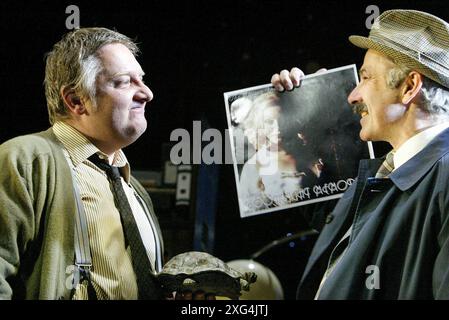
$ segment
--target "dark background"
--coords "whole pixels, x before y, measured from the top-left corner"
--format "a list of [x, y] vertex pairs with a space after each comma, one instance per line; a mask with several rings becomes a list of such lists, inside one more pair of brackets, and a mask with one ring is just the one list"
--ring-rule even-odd
[[[43, 88], [44, 70], [44, 56], [66, 31], [65, 22], [67, 15], [64, 10], [70, 3], [80, 7], [81, 26], [101, 26], [115, 29], [137, 40], [142, 50], [139, 60], [147, 75], [145, 80], [156, 96], [147, 107], [148, 130], [140, 139], [125, 151], [134, 169], [161, 170], [162, 144], [169, 141], [170, 133], [176, 128], [192, 129], [192, 120], [202, 120], [203, 129], [207, 125], [223, 132], [227, 125], [223, 96], [223, 92], [269, 83], [272, 73], [298, 65], [308, 74], [322, 67], [332, 68], [354, 63], [360, 68], [364, 52], [348, 43], [347, 37], [352, 34], [368, 35], [365, 21], [369, 15], [364, 11], [369, 4], [376, 4], [382, 11], [393, 8], [407, 8], [423, 10], [449, 21], [449, 6], [443, 1], [301, 1], [259, 1], [253, 0], [231, 1], [113, 1], [89, 3], [85, 1], [31, 2], [2, 1], [0, 5], [1, 57], [0, 143], [15, 136], [46, 129], [49, 125]], [[309, 229], [302, 215], [311, 207], [243, 219], [239, 218], [232, 165], [220, 165], [218, 171], [218, 193], [215, 226], [213, 253], [224, 260], [246, 258], [266, 244], [287, 234]], [[274, 270], [282, 280], [287, 298], [292, 298], [315, 237], [304, 237], [269, 251], [258, 259]], [[375, 150], [379, 156], [389, 149], [385, 144], [375, 144]], [[189, 249], [193, 240], [187, 236], [183, 241]]]

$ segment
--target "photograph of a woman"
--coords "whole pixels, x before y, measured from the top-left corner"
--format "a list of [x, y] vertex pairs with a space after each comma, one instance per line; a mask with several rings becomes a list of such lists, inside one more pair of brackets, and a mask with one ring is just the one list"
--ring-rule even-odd
[[267, 85], [225, 93], [225, 102], [233, 150], [234, 168], [241, 216], [244, 217], [337, 198], [349, 187], [356, 175], [354, 162], [369, 155], [369, 147], [358, 138], [359, 121], [348, 105], [345, 97], [357, 83], [356, 66], [348, 66], [328, 71], [319, 75], [308, 76], [304, 79], [301, 90], [280, 93]]

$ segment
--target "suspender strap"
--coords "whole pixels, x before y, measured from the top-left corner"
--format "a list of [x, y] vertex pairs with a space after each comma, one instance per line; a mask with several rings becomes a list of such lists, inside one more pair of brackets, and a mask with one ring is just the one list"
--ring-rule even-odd
[[91, 280], [90, 272], [92, 265], [92, 261], [89, 243], [87, 224], [87, 220], [79, 189], [75, 179], [74, 168], [65, 150], [64, 153], [71, 169], [74, 196], [77, 208], [75, 216], [75, 241], [74, 245], [75, 253], [75, 271], [74, 282], [72, 287], [71, 296], [74, 295], [77, 285], [82, 283], [87, 282], [87, 291], [89, 300], [97, 300], [97, 296]]
[[79, 190], [73, 174], [72, 172], [73, 185], [75, 198], [77, 209], [77, 213], [75, 216], [75, 247], [76, 265], [79, 267], [86, 267], [90, 268], [92, 265], [92, 260], [90, 251], [88, 234], [86, 217]]

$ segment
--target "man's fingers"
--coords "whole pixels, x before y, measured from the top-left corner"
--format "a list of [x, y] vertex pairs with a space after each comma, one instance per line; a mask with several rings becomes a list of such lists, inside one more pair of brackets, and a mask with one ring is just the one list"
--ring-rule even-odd
[[[206, 293], [201, 290], [200, 290], [193, 292], [189, 291], [175, 292], [174, 295], [174, 300], [216, 300], [216, 298], [215, 294], [211, 293]], [[173, 300], [173, 298], [172, 298], [168, 300]]]
[[328, 70], [326, 68], [322, 68], [320, 69], [315, 72], [316, 74], [320, 74], [325, 72]]
[[291, 69], [290, 74], [290, 78], [294, 87], [299, 87], [301, 83], [302, 78], [303, 79], [305, 75], [304, 75], [303, 71], [296, 67], [295, 67]]
[[194, 292], [193, 296], [193, 300], [205, 300], [206, 298], [205, 292], [203, 291], [198, 291]]
[[282, 84], [281, 85], [280, 75], [276, 73], [272, 76], [271, 81], [272, 84], [277, 91], [282, 92], [285, 90]]
[[182, 293], [184, 300], [192, 300], [192, 296], [193, 296], [191, 291], [183, 291]]
[[176, 292], [175, 296], [175, 300], [192, 300], [192, 292], [190, 291], [183, 291], [181, 292]]
[[289, 91], [293, 89], [293, 84], [290, 78], [290, 74], [288, 70], [282, 70], [280, 73], [280, 79], [281, 83], [285, 89]]
[[176, 292], [170, 292], [172, 293], [168, 293], [165, 295], [165, 299], [168, 300], [176, 300]]
[[285, 90], [291, 91], [295, 87], [299, 87], [303, 78], [304, 78], [304, 73], [299, 68], [295, 67], [290, 70], [291, 71], [286, 70], [282, 70], [278, 75], [277, 73], [272, 76], [271, 81], [272, 84], [277, 91], [282, 92]]
[[175, 296], [175, 300], [183, 300], [183, 296], [181, 292], [177, 292], [173, 295]]

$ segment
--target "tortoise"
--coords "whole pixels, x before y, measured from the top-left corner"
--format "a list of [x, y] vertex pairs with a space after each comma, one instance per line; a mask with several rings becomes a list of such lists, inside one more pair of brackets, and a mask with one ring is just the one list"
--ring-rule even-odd
[[246, 272], [243, 274], [231, 268], [224, 262], [218, 258], [205, 252], [191, 251], [174, 256], [166, 263], [162, 270], [157, 276], [162, 288], [164, 294], [169, 294], [175, 291], [180, 292], [188, 290], [193, 292], [200, 290], [220, 296], [227, 297], [231, 299], [238, 300], [242, 290], [249, 291], [250, 284], [256, 281], [257, 275], [253, 272]]

